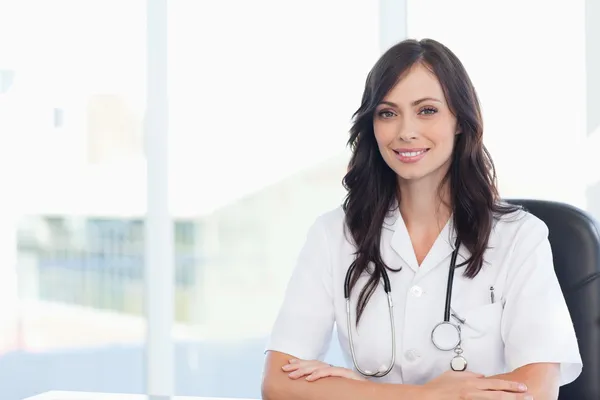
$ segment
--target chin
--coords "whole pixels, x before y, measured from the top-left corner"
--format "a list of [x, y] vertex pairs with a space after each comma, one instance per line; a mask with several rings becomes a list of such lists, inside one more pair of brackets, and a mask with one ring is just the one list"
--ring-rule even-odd
[[418, 181], [423, 179], [430, 180], [430, 179], [439, 180], [443, 179], [444, 175], [447, 173], [448, 169], [443, 167], [433, 168], [425, 166], [418, 167], [417, 169], [415, 165], [410, 167], [402, 166], [394, 169], [398, 179], [403, 180], [409, 182], [413, 182]]
[[400, 172], [396, 171], [396, 175], [399, 177], [397, 178], [408, 181], [415, 181], [420, 179], [426, 176], [428, 174], [426, 173], [420, 172], [414, 171], [416, 172], [408, 172], [404, 171]]

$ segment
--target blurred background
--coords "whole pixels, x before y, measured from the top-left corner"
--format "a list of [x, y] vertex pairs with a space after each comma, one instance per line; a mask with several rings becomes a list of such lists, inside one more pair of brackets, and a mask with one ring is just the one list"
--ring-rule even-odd
[[[572, 0], [568, 2], [445, 0], [0, 0], [0, 399], [15, 400], [49, 390], [72, 390], [135, 393], [148, 391], [148, 371], [162, 371], [166, 384], [178, 395], [260, 398], [263, 348], [306, 231], [317, 216], [339, 205], [345, 194], [341, 184], [349, 154], [346, 145], [352, 114], [360, 103], [365, 77], [383, 50], [405, 37], [434, 38], [449, 46], [464, 63], [481, 97], [485, 124], [485, 140], [496, 164], [502, 196], [563, 201], [600, 215], [600, 25], [600, 0]], [[168, 122], [166, 158], [148, 158], [145, 119], [149, 100], [159, 106], [158, 113]], [[173, 219], [168, 245], [147, 246], [147, 215], [167, 215]], [[149, 210], [152, 179], [169, 180], [163, 209]], [[168, 254], [174, 260], [149, 272], [146, 259], [154, 254]], [[147, 356], [162, 344], [173, 350], [173, 363]], [[147, 332], [167, 326], [170, 334], [148, 343]], [[167, 68], [154, 75], [152, 51]], [[342, 364], [338, 346], [333, 343], [329, 358]]]

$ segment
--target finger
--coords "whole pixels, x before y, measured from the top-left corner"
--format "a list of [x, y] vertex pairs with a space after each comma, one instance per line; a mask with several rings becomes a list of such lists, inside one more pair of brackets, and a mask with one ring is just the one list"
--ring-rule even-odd
[[301, 368], [313, 365], [316, 365], [316, 362], [312, 361], [307, 361], [301, 360], [303, 361], [297, 361], [294, 363], [287, 364], [281, 367], [285, 371], [293, 371], [298, 369]]
[[301, 367], [299, 364], [287, 364], [283, 366], [282, 365], [282, 370], [288, 372], [294, 371]]
[[322, 367], [318, 365], [312, 365], [304, 367], [303, 367], [296, 370], [288, 374], [289, 377], [293, 379], [297, 379], [304, 376], [312, 374], [314, 371]]
[[486, 375], [477, 373], [468, 371], [463, 371], [461, 372], [456, 372], [457, 374], [462, 375], [464, 374], [465, 377], [478, 378], [484, 378], [485, 376]]
[[311, 365], [315, 364], [327, 366], [328, 364], [322, 361], [318, 360], [303, 360], [293, 359], [289, 361], [287, 365], [298, 365], [302, 366], [307, 365]]
[[300, 368], [312, 366], [328, 365], [316, 360], [311, 360], [307, 361], [301, 360], [302, 361], [297, 361], [294, 363], [287, 364], [281, 367], [284, 371], [288, 372], [296, 370]]
[[517, 393], [498, 391], [479, 391], [465, 397], [471, 400], [530, 400], [534, 399], [530, 395], [521, 393]]
[[363, 379], [349, 369], [336, 367], [324, 367], [316, 370], [305, 379], [309, 381], [314, 381], [322, 378], [329, 377], [339, 377], [356, 380], [361, 380]]
[[335, 376], [340, 377], [345, 377], [343, 372], [338, 369], [339, 368], [329, 367], [323, 367], [325, 368], [320, 368], [315, 370], [313, 373], [306, 377], [306, 380], [310, 381], [314, 381], [322, 378]]
[[527, 386], [523, 383], [510, 381], [499, 379], [479, 379], [475, 386], [479, 389], [486, 390], [499, 391], [503, 391], [517, 393], [523, 393], [527, 391]]
[[305, 378], [308, 381], [315, 381], [322, 378], [333, 376], [340, 376], [339, 374], [337, 375], [332, 371], [329, 371], [333, 368], [331, 367], [325, 367], [317, 369]]
[[444, 373], [444, 375], [459, 379], [472, 378], [483, 378], [485, 375], [469, 371], [448, 371]]

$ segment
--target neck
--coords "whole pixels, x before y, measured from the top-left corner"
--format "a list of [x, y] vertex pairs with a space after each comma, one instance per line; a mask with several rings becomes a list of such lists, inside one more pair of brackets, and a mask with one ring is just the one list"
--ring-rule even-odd
[[436, 180], [423, 179], [415, 181], [403, 180], [399, 180], [400, 198], [399, 206], [402, 217], [409, 232], [414, 231], [440, 231], [446, 224], [451, 214], [449, 185], [445, 184], [440, 190], [440, 181]]

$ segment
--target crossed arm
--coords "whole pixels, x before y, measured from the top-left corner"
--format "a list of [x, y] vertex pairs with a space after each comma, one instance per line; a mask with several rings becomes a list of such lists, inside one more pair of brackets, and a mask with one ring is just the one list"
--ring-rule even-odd
[[554, 400], [558, 399], [560, 380], [560, 365], [555, 363], [537, 363], [526, 365], [522, 367], [518, 368], [511, 372], [494, 376], [489, 378], [497, 378], [526, 383], [529, 392], [535, 400]]
[[[345, 368], [331, 367], [326, 364], [315, 361], [298, 360], [294, 365], [288, 363], [291, 356], [276, 352], [268, 355], [263, 384], [263, 398], [267, 400], [309, 400], [328, 399], [341, 396], [349, 400], [376, 399], [380, 400], [393, 399], [422, 399], [430, 393], [422, 386], [385, 384], [366, 381], [359, 375]], [[558, 396], [560, 369], [559, 364], [547, 363], [536, 363], [521, 367], [512, 372], [495, 376], [474, 378], [472, 373], [455, 373], [445, 380], [437, 378], [437, 388], [446, 385], [443, 391], [448, 393], [447, 399], [459, 398], [449, 392], [462, 393], [460, 398], [515, 399], [557, 400]], [[472, 394], [484, 393], [485, 397], [464, 395], [464, 390], [475, 389]], [[525, 392], [516, 387], [518, 383], [524, 383], [527, 387]], [[439, 399], [438, 394], [431, 398]]]

